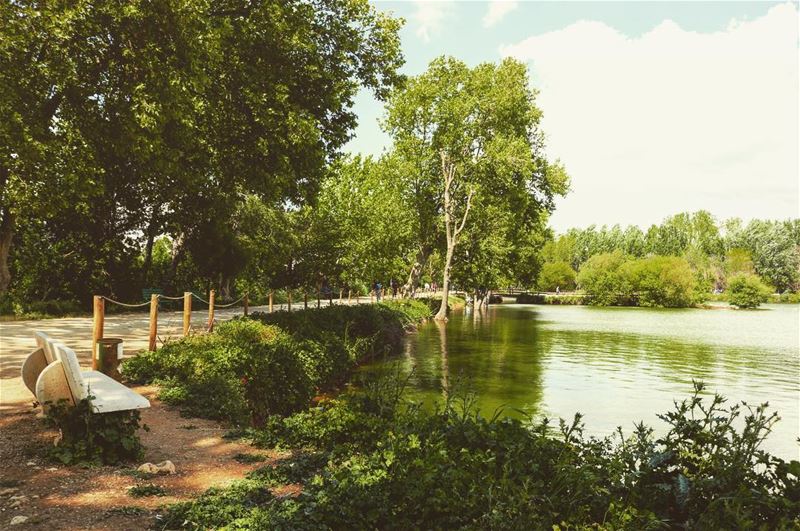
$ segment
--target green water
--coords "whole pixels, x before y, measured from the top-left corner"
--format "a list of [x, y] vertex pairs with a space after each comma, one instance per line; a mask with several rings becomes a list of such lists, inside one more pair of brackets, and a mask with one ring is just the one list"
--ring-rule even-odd
[[[361, 367], [362, 375], [369, 379], [398, 368], [410, 375], [408, 396], [429, 403], [442, 398], [444, 390], [464, 380], [478, 394], [480, 411], [489, 416], [500, 406], [517, 408], [538, 416], [571, 418], [575, 412], [583, 412], [588, 433], [607, 436], [619, 426], [629, 432], [634, 422], [642, 420], [662, 431], [664, 427], [655, 415], [670, 409], [674, 399], [686, 398], [692, 391], [692, 379], [705, 381], [710, 392], [718, 392], [734, 400], [755, 404], [767, 401], [782, 417], [765, 444], [766, 449], [784, 458], [798, 458], [799, 448], [796, 440], [800, 431], [800, 308], [796, 305], [770, 305], [756, 311], [686, 309], [598, 308], [571, 306], [538, 306], [504, 304], [493, 306], [483, 312], [454, 312], [446, 326], [432, 321], [408, 337], [403, 356]], [[508, 407], [505, 414], [517, 414]]]

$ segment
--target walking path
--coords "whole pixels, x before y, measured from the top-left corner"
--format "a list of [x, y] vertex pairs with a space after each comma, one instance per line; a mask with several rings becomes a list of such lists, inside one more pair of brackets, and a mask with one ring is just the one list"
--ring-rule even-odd
[[[93, 322], [91, 317], [49, 319], [0, 322], [0, 413], [14, 403], [28, 402], [33, 398], [21, 382], [20, 371], [23, 361], [35, 347], [33, 330], [42, 331], [76, 351], [82, 367], [91, 365], [91, 349]], [[104, 322], [104, 337], [117, 337], [123, 339], [124, 355], [131, 355], [148, 347], [149, 329], [149, 313], [143, 312], [106, 315]], [[182, 334], [182, 311], [160, 311], [158, 322], [159, 347], [164, 341], [178, 339]], [[242, 306], [215, 310], [215, 323], [243, 315]], [[193, 330], [204, 331], [208, 317], [208, 310], [192, 311], [191, 321]], [[268, 306], [250, 306], [249, 312], [268, 312]], [[371, 302], [369, 297], [352, 298], [351, 304]], [[292, 310], [303, 309], [303, 301], [292, 303]], [[274, 304], [274, 310], [287, 309], [288, 304]], [[317, 299], [309, 299], [308, 308], [316, 307]], [[346, 300], [334, 300], [333, 304], [347, 304]], [[328, 300], [321, 300], [321, 306], [328, 306]]]

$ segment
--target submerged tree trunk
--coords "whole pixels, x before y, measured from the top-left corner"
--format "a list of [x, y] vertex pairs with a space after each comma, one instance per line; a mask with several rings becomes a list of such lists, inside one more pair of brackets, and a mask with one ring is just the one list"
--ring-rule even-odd
[[463, 215], [460, 222], [456, 219], [454, 201], [451, 195], [453, 183], [456, 177], [456, 167], [448, 158], [446, 154], [442, 151], [441, 156], [444, 182], [443, 205], [447, 247], [445, 262], [443, 270], [442, 299], [440, 307], [434, 319], [442, 321], [447, 320], [450, 274], [454, 251], [458, 238], [466, 223], [475, 189], [471, 189], [467, 195]]

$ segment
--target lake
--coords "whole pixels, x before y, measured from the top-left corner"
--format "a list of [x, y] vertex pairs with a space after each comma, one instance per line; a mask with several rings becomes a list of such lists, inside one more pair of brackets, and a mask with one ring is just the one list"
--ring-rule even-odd
[[583, 413], [588, 434], [609, 435], [620, 425], [627, 434], [640, 419], [662, 432], [665, 425], [655, 416], [672, 408], [673, 400], [686, 398], [693, 392], [692, 379], [705, 381], [709, 393], [718, 392], [732, 400], [758, 404], [766, 401], [782, 417], [763, 447], [782, 458], [798, 458], [797, 438], [800, 431], [800, 305], [766, 305], [755, 311], [739, 311], [727, 308], [702, 309], [597, 308], [593, 307], [501, 304], [482, 311], [453, 312], [446, 325], [430, 321], [408, 337], [402, 357], [368, 364], [359, 370], [367, 379], [395, 370], [410, 374], [408, 397], [429, 404], [442, 398], [444, 389], [465, 381], [477, 393], [479, 409], [487, 416], [505, 405], [504, 414], [519, 415], [512, 407], [537, 416], [572, 418], [575, 412]]

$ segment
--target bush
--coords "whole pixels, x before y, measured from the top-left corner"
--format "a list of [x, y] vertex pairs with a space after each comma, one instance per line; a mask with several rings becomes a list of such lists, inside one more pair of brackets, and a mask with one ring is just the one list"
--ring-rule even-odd
[[757, 275], [744, 273], [735, 275], [728, 280], [728, 286], [727, 288], [729, 303], [740, 308], [756, 308], [761, 304], [768, 300], [772, 290], [762, 282]]
[[367, 357], [399, 350], [407, 326], [431, 314], [426, 305], [413, 301], [397, 301], [373, 305], [335, 306], [303, 311], [254, 314], [252, 319], [238, 319], [219, 324], [214, 333], [190, 337], [166, 345], [158, 352], [145, 352], [124, 362], [121, 372], [131, 381], [144, 383], [155, 382], [161, 386], [160, 399], [181, 406], [185, 414], [229, 421], [237, 425], [260, 424], [271, 415], [287, 415], [308, 406], [317, 391], [329, 388], [343, 381], [353, 367]]
[[577, 275], [568, 262], [562, 262], [547, 262], [543, 265], [539, 276], [538, 289], [544, 291], [556, 291], [557, 288], [561, 290], [570, 291], [575, 288], [576, 278]]
[[50, 450], [51, 457], [67, 465], [78, 464], [108, 465], [123, 462], [140, 460], [145, 453], [137, 433], [140, 427], [148, 431], [148, 426], [140, 426], [140, 413], [136, 411], [123, 411], [100, 414], [92, 413], [91, 398], [80, 401], [76, 406], [69, 405], [63, 400], [56, 404], [50, 404], [47, 413], [47, 421], [60, 430], [61, 438], [57, 445]]
[[[482, 419], [473, 409], [474, 399], [468, 394], [451, 394], [442, 407], [433, 412], [385, 399], [386, 392], [347, 396], [285, 419], [272, 419], [256, 439], [260, 444], [305, 447], [299, 457], [253, 472], [248, 479], [225, 489], [213, 489], [196, 501], [171, 506], [160, 523], [168, 528], [297, 529], [562, 529], [569, 528], [640, 529], [740, 529], [744, 528], [787, 529], [800, 525], [800, 461], [784, 462], [757, 449], [777, 418], [759, 407], [726, 406], [724, 398], [703, 399], [703, 386], [698, 384], [692, 397], [661, 417], [670, 427], [664, 437], [654, 438], [652, 429], [640, 424], [629, 438], [617, 435], [601, 439], [584, 436], [580, 415], [554, 429], [546, 420], [529, 426], [509, 418]], [[269, 490], [290, 483], [302, 483], [301, 496], [276, 498]]]
[[619, 250], [612, 253], [595, 254], [582, 265], [577, 278], [578, 283], [585, 292], [588, 303], [596, 305], [613, 305], [629, 303], [631, 299], [630, 287], [625, 276], [621, 270], [622, 265], [626, 262], [626, 258]]
[[695, 295], [696, 283], [695, 274], [686, 259], [678, 257], [662, 256], [655, 256], [646, 258], [629, 261], [622, 266], [621, 271], [639, 306], [652, 307], [686, 307], [695, 304]]
[[587, 303], [598, 305], [635, 305], [653, 307], [686, 307], [697, 303], [698, 292], [696, 275], [685, 258], [666, 256], [655, 256], [638, 259], [629, 259], [618, 252], [594, 255], [582, 266], [578, 278], [581, 287], [585, 290]]

